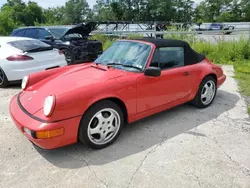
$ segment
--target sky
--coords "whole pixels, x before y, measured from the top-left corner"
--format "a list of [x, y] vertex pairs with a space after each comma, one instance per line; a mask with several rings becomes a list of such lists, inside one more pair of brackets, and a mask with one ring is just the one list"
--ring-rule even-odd
[[[52, 7], [60, 6], [65, 4], [66, 0], [31, 0], [37, 2], [39, 5], [45, 8]], [[93, 7], [94, 3], [95, 5], [96, 0], [87, 0], [88, 3], [90, 7]], [[6, 4], [6, 0], [0, 0], [0, 8], [5, 2]], [[193, 0], [197, 3], [198, 3], [202, 0]], [[28, 2], [30, 0], [23, 0], [24, 2]]]
[[[60, 6], [65, 4], [66, 0], [32, 0], [30, 1], [34, 1], [36, 2], [41, 6], [45, 8], [52, 7]], [[94, 3], [95, 5], [96, 0], [87, 0], [88, 3], [90, 7], [93, 7]], [[6, 3], [7, 0], [0, 0], [0, 6], [1, 6], [5, 3]], [[23, 0], [24, 2], [28, 2], [30, 0]]]

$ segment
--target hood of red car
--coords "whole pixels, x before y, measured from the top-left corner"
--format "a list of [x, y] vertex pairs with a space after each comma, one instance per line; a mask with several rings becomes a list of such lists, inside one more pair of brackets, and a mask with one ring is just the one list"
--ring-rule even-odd
[[126, 73], [118, 69], [108, 68], [103, 67], [99, 65], [97, 66], [91, 65], [89, 66], [77, 67], [73, 67], [73, 68], [63, 72], [59, 74], [52, 75], [52, 76], [46, 79], [41, 81], [33, 86], [28, 88], [27, 90], [22, 93], [20, 97], [20, 101], [22, 105], [29, 113], [34, 114], [43, 107], [44, 100], [47, 96], [52, 95], [59, 96], [69, 92], [74, 92], [74, 90], [81, 88], [87, 88], [88, 86], [92, 86], [98, 84], [102, 85], [100, 84], [110, 79], [121, 77]]

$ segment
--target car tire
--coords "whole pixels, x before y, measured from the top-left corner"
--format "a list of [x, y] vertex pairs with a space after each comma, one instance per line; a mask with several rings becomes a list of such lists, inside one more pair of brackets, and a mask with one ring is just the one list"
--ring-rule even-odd
[[62, 53], [65, 55], [65, 59], [68, 65], [72, 65], [74, 61], [72, 52], [68, 49], [61, 49]]
[[83, 116], [81, 120], [78, 135], [78, 137], [81, 142], [89, 147], [96, 149], [101, 149], [106, 147], [113, 143], [117, 138], [119, 136], [124, 125], [124, 115], [121, 109], [117, 104], [113, 102], [108, 100], [106, 100], [98, 102], [89, 108]]
[[0, 88], [4, 88], [8, 86], [10, 84], [5, 73], [1, 67], [0, 70]]
[[217, 93], [217, 88], [216, 81], [212, 76], [208, 76], [204, 78], [200, 85], [197, 93], [195, 97], [192, 101], [191, 103], [198, 108], [205, 108], [211, 105], [214, 100], [215, 97]]

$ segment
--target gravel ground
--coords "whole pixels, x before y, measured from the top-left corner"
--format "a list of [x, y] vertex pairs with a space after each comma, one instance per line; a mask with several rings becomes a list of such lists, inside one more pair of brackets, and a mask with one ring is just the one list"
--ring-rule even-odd
[[236, 82], [233, 78], [233, 68], [225, 65], [224, 69], [228, 77], [227, 81], [219, 91], [213, 105], [207, 109], [199, 110], [189, 105], [184, 105], [153, 116], [127, 126], [118, 140], [111, 146], [102, 150], [93, 150], [77, 144], [54, 150], [44, 150], [34, 147], [15, 127], [9, 116], [8, 105], [10, 97], [21, 90], [17, 87], [0, 90], [0, 187], [6, 188], [17, 187], [75, 187], [94, 188], [98, 187], [111, 188], [131, 188], [135, 187], [146, 188], [189, 187], [234, 188], [241, 187], [250, 188], [250, 127], [245, 102], [238, 91]]

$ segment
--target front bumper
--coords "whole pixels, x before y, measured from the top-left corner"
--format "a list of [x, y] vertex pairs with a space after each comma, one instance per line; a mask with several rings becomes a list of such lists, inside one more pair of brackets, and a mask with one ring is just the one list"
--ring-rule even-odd
[[[81, 118], [82, 117], [77, 117], [53, 123], [46, 123], [38, 121], [29, 116], [24, 112], [22, 110], [19, 106], [17, 100], [17, 95], [11, 99], [11, 101], [9, 107], [10, 115], [16, 126], [28, 139], [36, 145], [44, 149], [52, 149], [56, 148], [75, 143], [77, 142], [78, 133], [78, 129]], [[25, 127], [34, 132], [39, 131], [44, 131], [57, 129], [62, 128], [64, 128], [64, 133], [63, 135], [47, 139], [37, 139], [30, 135], [25, 132], [24, 129]]]

